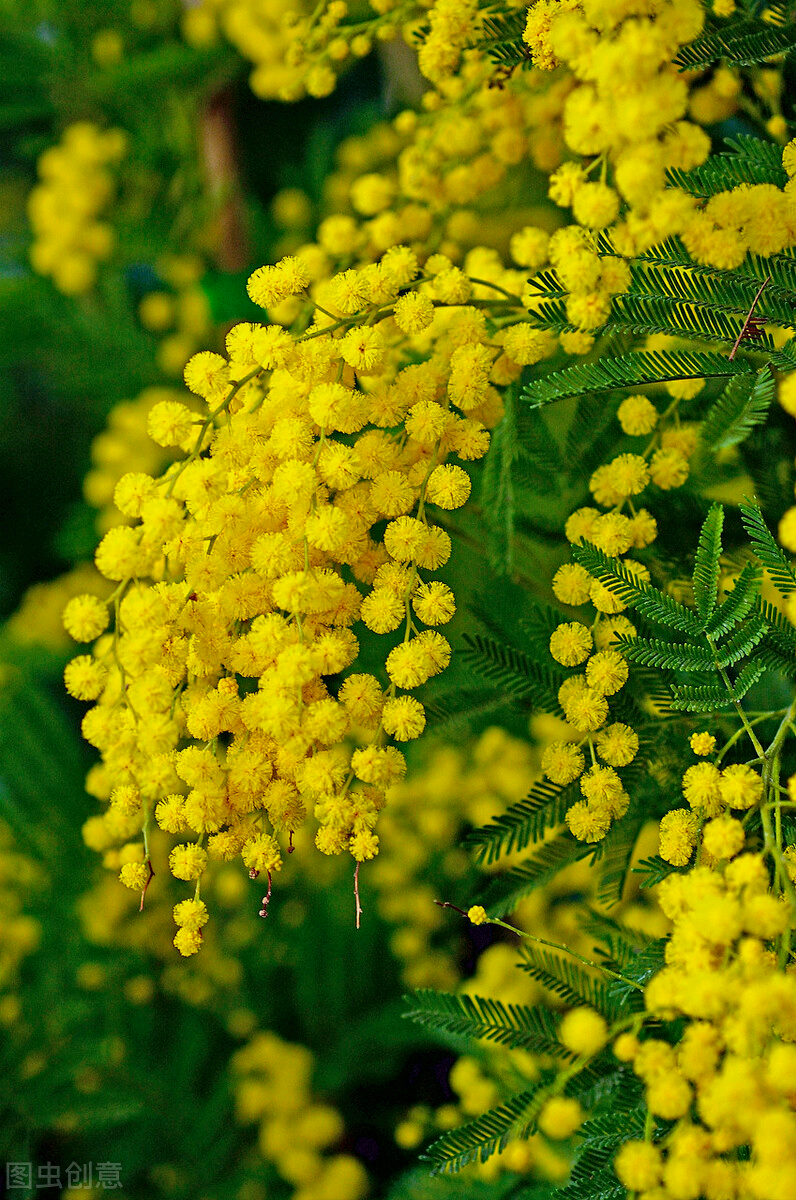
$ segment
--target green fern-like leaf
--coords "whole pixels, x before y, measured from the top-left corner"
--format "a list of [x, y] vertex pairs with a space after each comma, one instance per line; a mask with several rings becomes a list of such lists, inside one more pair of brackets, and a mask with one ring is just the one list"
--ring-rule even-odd
[[722, 547], [721, 539], [724, 517], [723, 508], [719, 505], [713, 503], [701, 528], [695, 560], [693, 576], [694, 597], [698, 612], [705, 625], [716, 607], [718, 593], [719, 563]]
[[744, 527], [751, 540], [753, 550], [781, 594], [786, 597], [796, 589], [796, 576], [791, 565], [768, 528], [759, 507], [748, 502], [740, 504], [741, 516]]
[[693, 712], [704, 712], [721, 711], [731, 706], [733, 701], [733, 695], [725, 688], [718, 684], [696, 686], [686, 685], [673, 685], [672, 690], [673, 695], [672, 706], [676, 709]]
[[655, 887], [670, 875], [677, 872], [676, 868], [659, 856], [656, 855], [640, 861], [632, 870], [632, 873], [639, 875], [639, 886], [643, 889]]
[[491, 688], [465, 688], [424, 698], [424, 705], [428, 726], [437, 732], [470, 726], [475, 718], [484, 717], [513, 705], [513, 697], [498, 692]]
[[484, 1162], [494, 1153], [503, 1149], [510, 1139], [525, 1136], [532, 1126], [542, 1102], [541, 1087], [523, 1092], [465, 1125], [443, 1135], [430, 1145], [421, 1157], [432, 1164], [432, 1175], [457, 1172], [469, 1163], [477, 1161]]
[[523, 1048], [536, 1053], [543, 1053], [565, 1058], [570, 1056], [557, 1037], [557, 1020], [550, 1008], [505, 1004], [495, 999], [468, 995], [454, 995], [423, 988], [404, 998], [410, 1007], [404, 1015], [407, 1019], [442, 1032], [475, 1039], [485, 1039], [510, 1048]]
[[[732, 345], [743, 327], [744, 317], [731, 315], [721, 310], [665, 297], [641, 297], [630, 294], [615, 299], [610, 318], [605, 328], [607, 333], [624, 327], [638, 337], [661, 333], [702, 341], [712, 341]], [[770, 335], [764, 334], [755, 340], [755, 350], [766, 353], [772, 364], [784, 370], [796, 370], [796, 362], [787, 344], [779, 351]]]
[[775, 144], [747, 135], [738, 137], [727, 139], [728, 150], [710, 156], [703, 165], [688, 170], [670, 169], [667, 174], [672, 183], [692, 195], [703, 197], [708, 197], [737, 185], [770, 183], [782, 188], [788, 179], [782, 164], [780, 148]]
[[722, 603], [713, 613], [705, 628], [706, 634], [719, 640], [740, 622], [745, 619], [754, 606], [762, 584], [762, 572], [758, 564], [749, 562], [744, 567], [737, 579], [734, 587]]
[[731, 380], [720, 397], [711, 408], [702, 426], [700, 435], [703, 442], [709, 449], [716, 451], [741, 443], [748, 438], [755, 426], [765, 423], [774, 394], [774, 378], [767, 366], [755, 375], [738, 376]]
[[525, 945], [522, 949], [521, 969], [550, 991], [559, 996], [568, 1004], [575, 1005], [588, 1004], [607, 1017], [611, 1015], [606, 985], [571, 959], [532, 945]]
[[474, 670], [500, 687], [508, 696], [524, 699], [550, 713], [562, 715], [557, 699], [557, 691], [564, 677], [551, 671], [528, 658], [521, 650], [488, 637], [478, 634], [464, 636], [465, 648], [461, 656]]
[[603, 842], [603, 854], [599, 864], [599, 875], [596, 893], [597, 900], [607, 907], [612, 907], [621, 901], [628, 876], [634, 848], [645, 819], [643, 815], [626, 814], [622, 821], [614, 825]]
[[749, 367], [738, 359], [731, 361], [724, 355], [713, 352], [660, 352], [634, 351], [614, 358], [602, 357], [598, 362], [574, 365], [534, 381], [525, 388], [523, 396], [535, 407], [588, 391], [597, 392], [688, 379], [723, 378], [748, 372]]
[[480, 901], [492, 915], [502, 916], [512, 911], [522, 898], [546, 883], [565, 867], [595, 853], [595, 848], [589, 844], [577, 841], [566, 830], [542, 846], [528, 859], [518, 866], [494, 878], [487, 886]]
[[759, 613], [754, 613], [745, 620], [733, 637], [724, 643], [721, 647], [718, 658], [718, 666], [725, 667], [733, 665], [749, 655], [754, 648], [761, 642], [768, 632], [769, 626]]
[[737, 20], [709, 31], [682, 48], [673, 61], [682, 70], [691, 70], [708, 66], [719, 59], [739, 66], [750, 66], [761, 63], [772, 56], [790, 53], [796, 46], [796, 29], [790, 19], [784, 27], [773, 26], [758, 18], [752, 18], [747, 20]]
[[534, 785], [528, 796], [512, 805], [507, 811], [468, 835], [464, 844], [473, 850], [477, 862], [489, 865], [504, 855], [522, 850], [541, 837], [545, 829], [555, 826], [561, 822], [567, 809], [579, 794], [578, 788], [572, 785], [564, 788], [542, 781]]
[[715, 666], [715, 661], [712, 651], [707, 647], [696, 646], [690, 643], [676, 643], [656, 639], [620, 637], [618, 641], [625, 657], [631, 662], [641, 665], [672, 670], [691, 671], [699, 671], [712, 670]]
[[591, 575], [602, 583], [626, 604], [654, 622], [697, 636], [703, 632], [702, 624], [697, 614], [651, 585], [639, 579], [617, 560], [612, 558], [591, 544], [585, 541], [573, 550], [574, 559], [588, 570]]

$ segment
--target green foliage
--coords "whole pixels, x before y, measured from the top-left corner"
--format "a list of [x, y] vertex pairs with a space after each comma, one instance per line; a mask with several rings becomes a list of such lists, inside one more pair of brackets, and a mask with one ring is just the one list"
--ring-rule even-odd
[[522, 951], [522, 968], [533, 978], [568, 1004], [575, 1006], [585, 1004], [591, 1006], [606, 1016], [613, 1016], [606, 984], [566, 956], [531, 945], [524, 945]]
[[752, 549], [782, 595], [787, 596], [796, 589], [796, 574], [765, 523], [760, 508], [748, 502], [740, 506], [741, 516], [745, 529], [751, 540]]
[[[741, 184], [771, 183], [782, 189], [787, 181], [787, 175], [782, 165], [781, 150], [776, 144], [745, 134], [726, 138], [727, 150], [711, 155], [705, 163], [689, 170], [670, 169], [668, 175], [674, 185], [695, 196], [708, 197]], [[690, 54], [702, 39], [683, 49], [683, 54]], [[770, 33], [771, 27], [766, 25], [766, 30]]]
[[750, 436], [755, 426], [765, 423], [774, 395], [774, 379], [769, 369], [765, 367], [755, 375], [742, 375], [734, 377], [728, 384], [719, 399], [713, 404], [700, 430], [700, 437], [704, 445], [714, 452], [744, 442]]
[[534, 381], [525, 388], [523, 395], [535, 408], [569, 396], [578, 395], [586, 391], [600, 392], [679, 380], [706, 378], [726, 378], [738, 374], [748, 373], [749, 367], [739, 359], [731, 361], [721, 354], [713, 352], [684, 351], [670, 352], [633, 351], [613, 358], [604, 355], [598, 362], [578, 364], [550, 374]]
[[561, 822], [568, 807], [579, 795], [578, 785], [561, 786], [541, 781], [534, 785], [527, 797], [511, 805], [506, 812], [495, 818], [488, 824], [473, 831], [466, 838], [465, 845], [473, 850], [476, 861], [485, 864], [491, 864], [503, 855], [525, 849], [528, 845], [541, 839], [546, 829], [553, 827]]
[[528, 1136], [542, 1102], [541, 1089], [537, 1087], [523, 1092], [465, 1125], [443, 1135], [428, 1147], [422, 1158], [432, 1164], [432, 1174], [455, 1173], [471, 1162], [484, 1162], [494, 1153], [503, 1149], [511, 1138]]
[[681, 49], [673, 61], [682, 71], [705, 67], [720, 59], [738, 66], [749, 66], [761, 63], [771, 56], [791, 53], [796, 47], [796, 34], [784, 5], [771, 5], [771, 12], [782, 19], [783, 24], [776, 25], [756, 16], [745, 17], [739, 14], [726, 21], [716, 22], [712, 28]]
[[487, 885], [479, 901], [489, 910], [491, 915], [502, 916], [512, 911], [520, 900], [559, 873], [564, 867], [595, 853], [594, 847], [575, 839], [567, 830], [546, 842], [520, 865], [497, 877]]
[[478, 674], [497, 685], [510, 696], [529, 701], [547, 711], [560, 712], [555, 692], [564, 678], [563, 674], [541, 665], [530, 658], [521, 650], [486, 636], [477, 634], [464, 636], [465, 648], [462, 653], [464, 661]]
[[723, 510], [719, 504], [713, 504], [702, 527], [696, 554], [693, 578], [694, 596], [698, 613], [705, 627], [716, 606], [719, 576], [719, 561], [722, 549], [721, 537], [724, 517]]
[[551, 1009], [540, 1006], [532, 1008], [524, 1005], [504, 1004], [494, 999], [468, 995], [455, 995], [429, 990], [420, 990], [407, 997], [409, 1009], [404, 1015], [411, 1020], [439, 1031], [473, 1039], [485, 1039], [510, 1048], [521, 1048], [532, 1052], [566, 1058], [571, 1056], [557, 1038], [557, 1020]]

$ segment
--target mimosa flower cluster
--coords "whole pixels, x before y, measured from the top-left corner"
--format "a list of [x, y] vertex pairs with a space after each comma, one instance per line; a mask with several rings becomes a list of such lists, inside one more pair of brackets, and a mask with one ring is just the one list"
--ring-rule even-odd
[[[581, 737], [553, 741], [544, 751], [541, 768], [551, 782], [565, 786], [579, 779], [583, 798], [568, 809], [565, 821], [575, 837], [586, 842], [598, 842], [627, 810], [629, 799], [618, 771], [632, 763], [639, 750], [638, 733], [626, 723], [611, 719], [610, 698], [620, 693], [629, 676], [628, 664], [615, 639], [635, 636], [636, 628], [624, 614], [625, 604], [578, 563], [564, 563], [552, 578], [552, 592], [561, 603], [576, 607], [590, 604], [595, 614], [590, 620], [562, 622], [550, 636], [550, 655], [557, 664], [577, 671], [566, 678], [558, 691], [558, 701], [569, 724]], [[574, 510], [566, 523], [565, 536], [575, 546], [585, 539], [644, 581], [650, 580], [648, 568], [631, 555], [651, 545], [657, 537], [657, 520], [647, 508], [638, 504], [638, 497], [658, 494], [682, 486], [689, 476], [689, 459], [697, 445], [698, 425], [679, 423], [679, 397], [697, 393], [702, 382], [667, 385], [672, 398], [662, 414], [654, 400], [640, 394], [628, 396], [619, 403], [616, 414], [621, 430], [629, 439], [643, 439], [639, 452], [625, 451], [594, 470], [588, 485], [595, 504]]]
[[120, 129], [103, 130], [89, 122], [77, 122], [67, 127], [59, 144], [41, 154], [38, 161], [39, 182], [28, 196], [28, 217], [34, 237], [30, 250], [30, 264], [38, 274], [51, 277], [55, 286], [65, 295], [74, 296], [89, 292], [95, 284], [99, 263], [109, 258], [115, 246], [115, 233], [112, 225], [102, 218], [114, 198], [117, 183], [112, 168], [124, 157], [127, 147], [127, 135]]
[[654, 1035], [643, 1040], [628, 1032], [618, 1037], [613, 1050], [644, 1082], [647, 1108], [652, 1117], [652, 1129], [660, 1122], [665, 1132], [642, 1141], [632, 1140], [624, 1143], [614, 1163], [618, 1177], [627, 1188], [645, 1196], [698, 1197], [748, 1196], [757, 1200], [796, 1197], [796, 1118], [793, 1082], [796, 1069], [796, 981], [771, 946], [779, 940], [784, 948], [793, 917], [793, 895], [777, 896], [771, 893], [769, 871], [760, 853], [739, 853], [740, 848], [721, 855], [727, 862], [722, 871], [699, 866], [686, 875], [671, 875], [658, 890], [661, 905], [674, 924], [666, 952], [667, 965], [645, 988], [647, 1014], [671, 1022], [678, 1020], [681, 1031], [671, 1043]]
[[[463, 463], [482, 457], [502, 408], [488, 373], [499, 351], [489, 348], [485, 311], [502, 300], [462, 304], [472, 285], [458, 272], [459, 304], [440, 299], [438, 277], [455, 269], [437, 258], [420, 283], [417, 257], [406, 247], [394, 247], [370, 268], [341, 271], [316, 288], [317, 302], [307, 299], [312, 261], [294, 257], [255, 272], [248, 283], [252, 299], [271, 310], [293, 300], [304, 311], [303, 333], [292, 334], [278, 325], [238, 324], [227, 335], [228, 358], [205, 351], [186, 366], [186, 384], [207, 406], [204, 419], [178, 400], [162, 399], [148, 411], [148, 432], [159, 446], [181, 448], [186, 455], [157, 478], [145, 471], [126, 473], [115, 486], [115, 505], [133, 523], [108, 530], [95, 555], [99, 572], [113, 584], [114, 633], [106, 604], [89, 594], [70, 601], [63, 618], [70, 635], [95, 646], [66, 667], [66, 688], [79, 699], [99, 701], [84, 718], [83, 733], [104, 757], [88, 778], [90, 792], [111, 802], [105, 816], [89, 823], [87, 838], [98, 851], [123, 843], [122, 881], [138, 891], [146, 887], [153, 868], [146, 844], [152, 820], [169, 834], [188, 835], [168, 856], [176, 878], [199, 881], [208, 859], [242, 858], [253, 877], [277, 872], [297, 830], [311, 814], [319, 824], [315, 843], [327, 855], [349, 851], [358, 863], [377, 854], [376, 818], [390, 785], [402, 777], [406, 763], [396, 744], [418, 737], [425, 725], [423, 707], [411, 692], [449, 664], [450, 646], [440, 631], [456, 610], [451, 589], [432, 576], [451, 555], [450, 535], [432, 516], [464, 505], [471, 488]], [[387, 691], [374, 675], [355, 671], [330, 690], [329, 682], [355, 664], [359, 644], [352, 628], [359, 619], [376, 634], [403, 633], [386, 655]], [[176, 945], [185, 954], [201, 946], [203, 910], [179, 912]], [[346, 750], [346, 735], [354, 725], [366, 731], [366, 745]], [[422, 346], [428, 357], [413, 364], [411, 351]]]
[[334, 1150], [344, 1135], [343, 1119], [337, 1108], [316, 1098], [312, 1090], [313, 1055], [307, 1047], [284, 1041], [269, 1031], [258, 1031], [232, 1056], [231, 1065], [237, 1119], [244, 1124], [259, 1123], [258, 1143], [263, 1157], [274, 1164], [282, 1178], [294, 1187], [291, 1200], [362, 1200], [369, 1190], [368, 1176], [361, 1161], [352, 1155]]

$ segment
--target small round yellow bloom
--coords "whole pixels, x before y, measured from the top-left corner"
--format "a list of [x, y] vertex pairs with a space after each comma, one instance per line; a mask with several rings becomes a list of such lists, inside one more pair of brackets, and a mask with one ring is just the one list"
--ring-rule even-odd
[[183, 957], [188, 957], [198, 952], [202, 945], [202, 935], [201, 930], [187, 927], [183, 927], [178, 930], [173, 940], [173, 943]]
[[396, 301], [393, 312], [395, 322], [401, 331], [410, 335], [416, 334], [426, 329], [432, 322], [434, 318], [434, 306], [432, 300], [425, 294], [415, 291], [411, 291], [402, 296]]
[[548, 1137], [554, 1140], [564, 1140], [570, 1137], [582, 1124], [584, 1115], [580, 1104], [576, 1099], [562, 1096], [554, 1096], [544, 1106], [538, 1118], [539, 1129]]
[[590, 654], [593, 644], [592, 636], [588, 627], [579, 622], [561, 623], [551, 634], [549, 643], [551, 656], [558, 662], [567, 667], [575, 666], [585, 661]]
[[729, 859], [738, 854], [744, 845], [745, 835], [742, 823], [726, 814], [708, 821], [702, 832], [704, 849], [715, 859]]
[[186, 843], [173, 847], [169, 857], [169, 867], [175, 878], [187, 881], [198, 878], [204, 870], [207, 862], [207, 854], [201, 847], [193, 843]]
[[762, 798], [763, 790], [762, 780], [759, 774], [751, 767], [744, 764], [735, 764], [725, 768], [722, 772], [719, 782], [719, 788], [722, 800], [729, 808], [738, 809], [748, 809], [759, 803]]
[[604, 1018], [597, 1012], [590, 1008], [583, 1007], [574, 1009], [565, 1015], [559, 1028], [559, 1039], [566, 1048], [578, 1055], [593, 1055], [598, 1053], [608, 1042], [608, 1027]]
[[631, 1191], [647, 1191], [654, 1188], [660, 1182], [662, 1171], [660, 1151], [650, 1142], [634, 1140], [625, 1142], [621, 1147], [614, 1161], [614, 1168], [621, 1183]]
[[704, 757], [710, 754], [715, 750], [716, 744], [716, 737], [705, 730], [691, 735], [689, 742], [692, 751], [697, 755]]
[[475, 925], [483, 925], [490, 921], [485, 909], [481, 906], [477, 905], [471, 907], [468, 911], [467, 916], [471, 923]]
[[458, 508], [465, 504], [471, 492], [471, 481], [466, 471], [461, 467], [454, 465], [442, 465], [435, 468], [429, 476], [426, 487], [426, 497], [429, 502], [435, 504], [444, 509], [449, 510]]
[[173, 911], [173, 918], [176, 926], [192, 929], [199, 929], [207, 923], [209, 916], [207, 908], [204, 902], [200, 900], [187, 899], [175, 904]]
[[552, 580], [552, 590], [557, 599], [563, 603], [578, 606], [587, 602], [592, 581], [586, 569], [578, 564], [570, 563], [565, 563], [556, 572]]
[[626, 398], [620, 405], [617, 412], [617, 417], [624, 432], [631, 436], [642, 436], [650, 434], [657, 424], [659, 415], [657, 409], [647, 397], [642, 395], [634, 395]]
[[426, 624], [434, 626], [447, 623], [453, 616], [456, 610], [454, 593], [447, 585], [437, 580], [432, 580], [427, 583], [420, 584], [412, 598], [412, 606], [418, 618]]
[[670, 490], [682, 486], [687, 480], [689, 473], [689, 462], [679, 451], [672, 449], [659, 449], [654, 453], [649, 466], [649, 474], [653, 483], [663, 490]]
[[141, 891], [146, 885], [150, 876], [150, 871], [148, 865], [144, 863], [125, 863], [121, 868], [119, 875], [120, 880], [127, 888], [137, 891]]
[[560, 741], [555, 741], [545, 748], [542, 756], [541, 767], [543, 774], [554, 783], [565, 786], [572, 782], [583, 772], [585, 761], [583, 753], [575, 743]]
[[589, 843], [594, 843], [603, 839], [611, 827], [611, 814], [606, 806], [594, 806], [584, 800], [573, 804], [566, 813], [565, 820], [570, 831], [577, 840]]
[[607, 726], [597, 734], [596, 747], [598, 755], [612, 767], [620, 767], [628, 765], [636, 756], [639, 746], [639, 738], [635, 731], [629, 726], [618, 721]]
[[89, 655], [80, 655], [67, 664], [64, 673], [64, 681], [67, 692], [76, 699], [87, 701], [95, 700], [102, 694], [107, 678], [107, 671], [104, 665]]
[[612, 695], [621, 690], [627, 680], [629, 672], [627, 661], [618, 650], [605, 650], [595, 653], [589, 660], [586, 667], [586, 679], [589, 686], [602, 695]]
[[88, 594], [84, 594], [72, 598], [65, 607], [62, 620], [65, 630], [75, 641], [84, 642], [93, 641], [101, 635], [108, 626], [109, 616], [107, 605], [98, 597]]
[[386, 732], [400, 741], [413, 740], [421, 735], [426, 725], [425, 711], [422, 704], [412, 696], [401, 696], [388, 699], [385, 703], [382, 715], [382, 723]]
[[675, 809], [665, 814], [660, 823], [659, 840], [659, 853], [664, 860], [675, 866], [684, 866], [688, 862], [695, 847], [698, 827], [698, 819], [695, 814], [685, 809]]

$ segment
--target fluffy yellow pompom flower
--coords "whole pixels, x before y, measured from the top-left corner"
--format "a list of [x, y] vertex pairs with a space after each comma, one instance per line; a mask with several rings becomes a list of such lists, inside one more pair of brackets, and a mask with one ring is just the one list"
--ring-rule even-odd
[[632, 436], [640, 436], [650, 434], [657, 424], [659, 415], [657, 409], [648, 398], [642, 395], [634, 395], [626, 398], [620, 405], [617, 412], [617, 417], [624, 432]]
[[229, 364], [223, 356], [209, 351], [202, 351], [192, 356], [185, 367], [184, 374], [186, 386], [195, 394], [206, 399], [216, 396], [227, 384], [229, 380]]
[[719, 782], [719, 789], [722, 801], [730, 808], [737, 809], [749, 809], [761, 801], [763, 794], [763, 786], [761, 777], [753, 768], [744, 764], [735, 764], [725, 768], [722, 772]]
[[675, 866], [686, 866], [695, 847], [699, 821], [695, 814], [685, 809], [675, 809], [665, 814], [660, 823], [659, 838], [659, 853], [664, 860]]
[[510, 245], [510, 254], [515, 263], [521, 267], [526, 267], [536, 270], [546, 264], [549, 239], [549, 234], [541, 228], [531, 226], [527, 226], [511, 236]]
[[413, 740], [421, 735], [426, 725], [425, 711], [421, 703], [412, 696], [402, 696], [388, 699], [385, 703], [382, 715], [382, 723], [386, 732], [400, 741]]
[[614, 222], [619, 210], [619, 196], [613, 189], [599, 182], [589, 182], [581, 185], [575, 192], [572, 203], [573, 213], [579, 224], [594, 230], [602, 229]]
[[597, 503], [609, 507], [621, 502], [630, 496], [640, 493], [647, 485], [650, 475], [645, 459], [638, 455], [624, 454], [618, 456], [610, 462], [596, 469], [591, 478], [589, 487]]
[[580, 841], [595, 843], [605, 837], [611, 825], [611, 816], [606, 807], [595, 807], [584, 800], [576, 803], [570, 807], [565, 816], [566, 823], [572, 835]]
[[339, 345], [341, 357], [358, 372], [369, 373], [377, 369], [383, 361], [385, 350], [385, 344], [383, 335], [380, 330], [370, 327], [357, 326], [353, 328], [344, 336]]
[[147, 417], [147, 433], [159, 445], [164, 447], [179, 446], [188, 438], [192, 431], [196, 417], [189, 407], [178, 400], [163, 400], [153, 406]]
[[401, 331], [410, 335], [420, 333], [431, 324], [434, 318], [434, 306], [432, 300], [426, 295], [419, 292], [413, 291], [405, 294], [396, 301], [393, 312], [395, 322]]
[[550, 653], [555, 660], [565, 666], [570, 667], [578, 665], [587, 659], [593, 647], [593, 641], [591, 632], [586, 626], [579, 622], [561, 623], [551, 634], [549, 642]]
[[169, 867], [175, 878], [187, 881], [198, 878], [205, 869], [207, 861], [207, 854], [201, 847], [192, 843], [186, 843], [173, 847], [169, 857]]
[[511, 361], [520, 365], [531, 365], [540, 361], [548, 355], [552, 344], [549, 336], [546, 331], [535, 329], [528, 322], [508, 327], [505, 331], [503, 338], [504, 351]]
[[704, 757], [714, 752], [716, 745], [716, 737], [708, 732], [703, 731], [692, 734], [689, 740], [689, 744], [692, 750], [695, 754]]
[[612, 767], [619, 767], [628, 765], [636, 756], [639, 746], [639, 738], [635, 731], [629, 726], [621, 722], [617, 722], [605, 727], [597, 736], [596, 743], [597, 754]]
[[121, 868], [119, 874], [120, 881], [128, 888], [132, 890], [139, 891], [143, 890], [149, 880], [150, 874], [150, 870], [147, 864], [143, 863], [125, 863]]
[[729, 859], [738, 854], [743, 847], [745, 836], [744, 828], [740, 821], [727, 815], [722, 815], [708, 822], [704, 827], [702, 832], [704, 849], [715, 859]]
[[489, 922], [489, 917], [485, 910], [482, 906], [476, 905], [469, 908], [467, 915], [472, 924], [477, 925], [482, 925]]
[[266, 834], [262, 834], [246, 842], [242, 849], [241, 856], [245, 866], [251, 871], [258, 872], [279, 870], [282, 864], [281, 854], [278, 844], [274, 838]]
[[458, 508], [465, 504], [471, 492], [471, 483], [466, 471], [461, 467], [454, 465], [442, 465], [435, 468], [429, 476], [426, 488], [426, 497], [429, 502], [433, 503], [446, 510], [450, 510]]
[[687, 480], [689, 473], [689, 467], [688, 460], [679, 451], [672, 449], [661, 449], [656, 451], [650, 462], [649, 469], [649, 474], [653, 483], [663, 490], [670, 490], [682, 486]]
[[560, 785], [567, 785], [575, 780], [583, 772], [585, 761], [583, 753], [575, 743], [560, 741], [555, 741], [545, 748], [542, 756], [541, 767], [543, 774], [554, 783]]
[[568, 680], [559, 688], [558, 699], [568, 721], [578, 730], [582, 732], [596, 731], [603, 726], [608, 715], [608, 703], [604, 696], [588, 686], [582, 677]]
[[563, 1045], [577, 1055], [593, 1055], [599, 1052], [608, 1042], [608, 1027], [604, 1018], [595, 1010], [583, 1007], [574, 1009], [565, 1015], [559, 1028], [559, 1039]]
[[650, 1142], [640, 1141], [628, 1141], [623, 1144], [614, 1161], [614, 1167], [619, 1180], [631, 1191], [645, 1191], [653, 1189], [660, 1182], [662, 1171], [660, 1150]]
[[456, 610], [454, 593], [448, 586], [440, 581], [433, 580], [427, 583], [421, 583], [412, 598], [412, 606], [417, 616], [423, 623], [433, 626], [447, 623], [453, 616]]
[[188, 957], [198, 952], [202, 945], [202, 935], [199, 929], [192, 928], [185, 926], [178, 930], [173, 940], [173, 944], [183, 957]]
[[578, 564], [566, 563], [557, 570], [552, 580], [552, 589], [555, 596], [563, 603], [578, 606], [587, 602], [592, 581], [586, 569]]
[[586, 667], [586, 678], [588, 685], [596, 691], [604, 695], [612, 695], [618, 692], [624, 685], [627, 680], [629, 672], [627, 661], [618, 650], [606, 650], [595, 653], [589, 660]]
[[107, 671], [104, 665], [89, 655], [80, 655], [67, 664], [64, 673], [64, 681], [67, 692], [76, 699], [86, 701], [95, 700], [101, 695], [107, 679]]
[[369, 629], [376, 633], [382, 634], [391, 632], [399, 627], [405, 616], [405, 605], [403, 601], [395, 592], [387, 587], [373, 589], [363, 600], [360, 613], [362, 619]]
[[683, 776], [682, 783], [683, 795], [693, 809], [704, 809], [708, 816], [715, 816], [723, 809], [724, 803], [720, 787], [721, 772], [712, 764], [704, 762], [695, 764], [687, 769]]
[[286, 256], [273, 266], [265, 266], [255, 271], [249, 278], [247, 285], [248, 294], [254, 303], [263, 308], [276, 306], [284, 300], [303, 291], [311, 281], [307, 264], [296, 256]]
[[192, 899], [187, 899], [175, 904], [173, 911], [173, 918], [176, 926], [191, 929], [198, 929], [205, 925], [210, 917], [204, 901]]
[[580, 1104], [576, 1099], [562, 1096], [554, 1096], [544, 1106], [538, 1118], [539, 1129], [548, 1137], [554, 1140], [564, 1140], [570, 1137], [582, 1123], [584, 1114]]
[[65, 630], [75, 641], [82, 642], [93, 641], [101, 635], [109, 624], [109, 612], [106, 604], [96, 596], [84, 594], [72, 598], [65, 607], [62, 619]]

